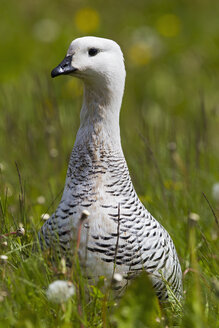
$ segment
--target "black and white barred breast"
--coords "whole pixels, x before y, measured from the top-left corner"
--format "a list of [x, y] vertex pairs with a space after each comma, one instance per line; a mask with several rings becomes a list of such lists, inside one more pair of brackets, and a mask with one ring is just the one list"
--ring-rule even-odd
[[103, 144], [95, 145], [91, 143], [75, 144], [72, 152], [69, 164], [65, 186], [62, 199], [56, 211], [44, 224], [39, 235], [41, 244], [47, 247], [58, 247], [58, 252], [65, 255], [74, 254], [74, 248], [77, 241], [78, 231], [82, 211], [88, 210], [91, 215], [82, 223], [79, 250], [79, 256], [81, 264], [88, 276], [96, 279], [103, 275], [110, 280], [114, 271], [122, 274], [123, 279], [119, 288], [124, 288], [131, 279], [143, 271], [148, 273], [159, 299], [164, 300], [168, 299], [167, 282], [177, 298], [181, 299], [182, 289], [182, 276], [181, 269], [174, 245], [170, 236], [160, 223], [148, 212], [140, 201], [134, 189], [126, 162], [121, 148], [107, 146]]

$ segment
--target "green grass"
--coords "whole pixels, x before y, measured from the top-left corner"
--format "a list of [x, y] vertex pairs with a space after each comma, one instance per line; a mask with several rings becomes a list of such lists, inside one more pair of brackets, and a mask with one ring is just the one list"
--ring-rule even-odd
[[[121, 18], [116, 19], [114, 6], [110, 1], [104, 6], [96, 0], [93, 7], [100, 15], [100, 26], [90, 34], [113, 38], [122, 45], [126, 61], [127, 81], [121, 116], [121, 133], [123, 148], [137, 193], [146, 207], [170, 233], [177, 249], [183, 271], [184, 299], [181, 311], [172, 304], [168, 309], [161, 309], [146, 276], [142, 276], [135, 280], [120, 301], [112, 301], [108, 293], [102, 294], [98, 286], [89, 289], [90, 301], [83, 295], [88, 283], [82, 278], [76, 258], [72, 271], [66, 270], [60, 262], [56, 268], [49, 261], [49, 256], [36, 249], [36, 234], [43, 223], [42, 213], [52, 214], [59, 202], [64, 184], [68, 161], [78, 127], [81, 101], [81, 85], [66, 76], [54, 81], [49, 78], [49, 72], [62, 58], [71, 39], [84, 34], [75, 27], [73, 15], [81, 8], [90, 5], [85, 0], [81, 6], [65, 0], [61, 13], [58, 1], [48, 1], [32, 8], [27, 1], [24, 6], [19, 3], [1, 4], [6, 16], [1, 20], [2, 34], [2, 56], [7, 59], [1, 60], [0, 123], [0, 236], [17, 230], [21, 223], [27, 232], [21, 237], [12, 234], [0, 238], [0, 254], [8, 255], [8, 262], [0, 264], [0, 327], [156, 327], [219, 327], [219, 225], [219, 202], [212, 198], [212, 186], [219, 181], [219, 139], [218, 135], [219, 117], [218, 105], [219, 101], [218, 29], [217, 2], [212, 6], [206, 1], [187, 2], [161, 1], [137, 1], [135, 9], [130, 1], [119, 3], [116, 14]], [[77, 292], [73, 298], [61, 306], [48, 301], [45, 293], [50, 283], [58, 279], [69, 279], [74, 282]], [[44, 43], [33, 37], [34, 26], [40, 19], [48, 17], [58, 22], [60, 33], [52, 43]], [[152, 38], [157, 47], [150, 49], [151, 55], [147, 63], [134, 62], [131, 47], [136, 47], [136, 33], [146, 44]], [[174, 37], [167, 37], [161, 33], [159, 19], [167, 14], [174, 14], [180, 20], [180, 29]], [[191, 218], [190, 212], [198, 214], [199, 219], [196, 223]], [[125, 15], [122, 8], [125, 2], [126, 6]]]

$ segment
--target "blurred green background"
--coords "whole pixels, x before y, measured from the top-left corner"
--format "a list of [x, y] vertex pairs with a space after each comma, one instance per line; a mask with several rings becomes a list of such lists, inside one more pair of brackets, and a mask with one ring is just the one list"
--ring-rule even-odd
[[[168, 131], [169, 142], [175, 141], [178, 131], [181, 135], [179, 142], [188, 143], [188, 147], [195, 147], [191, 142], [190, 130], [195, 129], [196, 147], [200, 139], [207, 137], [216, 154], [219, 149], [216, 130], [219, 122], [218, 105], [218, 78], [219, 62], [218, 57], [219, 35], [218, 13], [219, 5], [217, 1], [140, 1], [108, 1], [104, 3], [97, 0], [92, 2], [86, 1], [9, 1], [2, 0], [1, 5], [2, 18], [0, 22], [1, 46], [0, 58], [1, 104], [1, 161], [13, 165], [12, 161], [23, 161], [22, 149], [25, 153], [34, 152], [37, 145], [31, 138], [23, 138], [24, 129], [30, 129], [29, 134], [34, 134], [37, 139], [42, 138], [42, 132], [51, 135], [56, 134], [40, 130], [43, 126], [48, 130], [52, 130], [57, 121], [54, 117], [58, 116], [66, 126], [61, 126], [68, 131], [68, 126], [72, 128], [72, 138], [65, 137], [71, 147], [78, 124], [82, 90], [80, 82], [65, 77], [54, 81], [50, 80], [50, 71], [64, 56], [72, 39], [86, 35], [94, 35], [113, 39], [119, 43], [124, 53], [127, 72], [126, 89], [121, 117], [123, 142], [125, 148], [127, 135], [130, 135], [129, 141], [137, 136], [136, 129], [141, 134], [145, 135], [150, 127], [156, 130]], [[135, 141], [128, 147], [132, 147], [137, 158], [132, 155], [133, 161], [139, 160], [140, 147], [138, 152]], [[54, 143], [63, 141], [58, 138], [47, 147], [58, 149]], [[216, 124], [209, 128], [206, 121], [209, 117]], [[35, 143], [28, 147], [27, 141]], [[39, 163], [28, 163], [37, 167]], [[45, 144], [49, 142], [46, 134]], [[34, 116], [38, 114], [38, 122]], [[53, 108], [55, 102], [58, 108]], [[198, 147], [204, 147], [201, 142]], [[40, 148], [43, 154], [45, 149]], [[137, 123], [130, 126], [133, 121]]]
[[[219, 196], [213, 191], [219, 179], [219, 46], [219, 2], [203, 0], [184, 1], [138, 0], [103, 1], [41, 0], [23, 1], [1, 0], [0, 38], [0, 158], [1, 178], [0, 182], [1, 200], [1, 234], [15, 230], [21, 222], [28, 233], [20, 244], [32, 242], [34, 233], [43, 223], [41, 218], [43, 213], [51, 214], [58, 204], [64, 184], [68, 161], [78, 127], [82, 92], [81, 83], [69, 77], [61, 77], [52, 81], [49, 73], [64, 57], [71, 41], [81, 36], [92, 35], [113, 39], [122, 47], [127, 73], [126, 86], [121, 115], [121, 134], [124, 151], [135, 187], [143, 203], [170, 233], [176, 246], [185, 276], [184, 287], [187, 296], [182, 327], [215, 327], [218, 323], [218, 271], [219, 228], [214, 216], [202, 193], [206, 195], [215, 213], [219, 215]], [[2, 310], [6, 313], [12, 304], [17, 313], [22, 313], [17, 299], [20, 290], [10, 286], [12, 276], [16, 280], [17, 271], [11, 269], [2, 288], [11, 289], [11, 298]], [[195, 231], [195, 240], [191, 242], [188, 218], [190, 212], [197, 214], [198, 222]], [[34, 306], [38, 307], [39, 299], [31, 298], [33, 304], [26, 304], [25, 297], [23, 306], [28, 313], [25, 318], [34, 322]], [[38, 277], [33, 278], [33, 272], [26, 267], [19, 272], [21, 278], [39, 284]], [[18, 319], [19, 315], [14, 314], [13, 320], [7, 322], [23, 325], [23, 319]], [[8, 254], [15, 245], [8, 243], [7, 249], [2, 248], [0, 252]], [[14, 268], [20, 267], [20, 263], [11, 258]], [[124, 317], [118, 322], [127, 327]], [[45, 288], [42, 275], [40, 288]], [[34, 293], [29, 284], [28, 293]], [[24, 254], [19, 249], [19, 257]], [[129, 304], [130, 309], [136, 309]]]

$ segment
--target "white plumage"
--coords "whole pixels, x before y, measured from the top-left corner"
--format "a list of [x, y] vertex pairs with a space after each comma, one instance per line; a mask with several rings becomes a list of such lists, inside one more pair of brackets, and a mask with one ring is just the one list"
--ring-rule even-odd
[[119, 116], [125, 81], [125, 69], [123, 55], [118, 44], [111, 40], [93, 37], [82, 37], [72, 42], [64, 59], [52, 72], [52, 77], [63, 74], [71, 75], [82, 80], [84, 84], [84, 93], [80, 119], [80, 125], [70, 160], [62, 199], [56, 211], [42, 227], [40, 235], [41, 244], [50, 247], [58, 247], [60, 252], [68, 257], [69, 261], [73, 253], [78, 234], [82, 210], [88, 210], [91, 215], [82, 223], [79, 250], [80, 261], [89, 277], [98, 278], [101, 274], [111, 280], [114, 270], [114, 264], [116, 263], [115, 272], [121, 274], [124, 278], [119, 287], [124, 287], [131, 278], [135, 276], [143, 270], [147, 271], [150, 276], [158, 297], [164, 301], [168, 296], [164, 280], [168, 281], [177, 298], [181, 298], [182, 288], [182, 273], [174, 245], [168, 233], [151, 215], [144, 207], [138, 198], [132, 184], [128, 169], [123, 153], [120, 139]]

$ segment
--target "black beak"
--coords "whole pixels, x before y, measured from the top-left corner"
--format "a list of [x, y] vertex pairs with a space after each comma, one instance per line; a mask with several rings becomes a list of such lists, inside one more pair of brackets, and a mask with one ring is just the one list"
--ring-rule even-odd
[[72, 55], [68, 55], [70, 56], [66, 56], [60, 64], [52, 70], [51, 75], [52, 79], [53, 78], [60, 75], [66, 75], [73, 72], [77, 70], [78, 69], [74, 67], [73, 68], [71, 64], [72, 60]]

